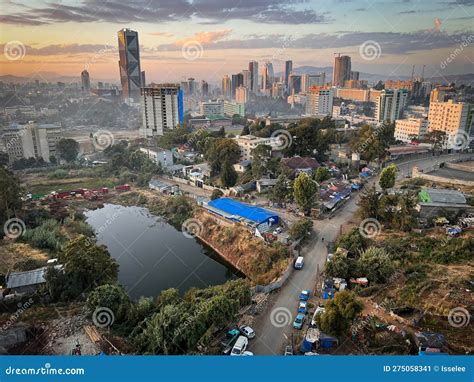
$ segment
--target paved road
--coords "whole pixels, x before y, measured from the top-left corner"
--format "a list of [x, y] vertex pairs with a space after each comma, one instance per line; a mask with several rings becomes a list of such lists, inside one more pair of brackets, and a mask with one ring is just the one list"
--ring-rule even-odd
[[[265, 311], [258, 317], [254, 328], [257, 334], [256, 338], [252, 340], [249, 349], [256, 354], [283, 354], [284, 346], [288, 344], [292, 333], [297, 333], [291, 326], [297, 310], [298, 296], [301, 290], [305, 289], [314, 290], [315, 284], [318, 274], [318, 269], [323, 270], [327, 255], [326, 242], [335, 240], [339, 234], [341, 225], [350, 221], [357, 209], [357, 202], [360, 194], [355, 194], [351, 198], [331, 220], [314, 221], [314, 227], [318, 235], [304, 248], [303, 253], [305, 260], [305, 265], [302, 270], [294, 271], [286, 283], [268, 305]], [[397, 165], [400, 171], [398, 177], [403, 178], [410, 173], [412, 168], [415, 164], [421, 169], [426, 169], [443, 159], [454, 159], [460, 157], [461, 154], [432, 157], [427, 157], [398, 161]], [[324, 242], [320, 241], [323, 236]], [[282, 326], [285, 322], [287, 325]]]

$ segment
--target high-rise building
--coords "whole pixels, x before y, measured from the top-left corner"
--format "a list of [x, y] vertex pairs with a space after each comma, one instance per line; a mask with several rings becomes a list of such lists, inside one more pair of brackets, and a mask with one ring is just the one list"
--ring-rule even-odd
[[240, 73], [232, 75], [231, 86], [231, 95], [234, 99], [236, 94], [236, 89], [241, 86], [243, 86], [243, 78], [244, 78], [242, 73]]
[[284, 81], [285, 89], [289, 89], [289, 77], [292, 72], [293, 68], [293, 62], [290, 60], [289, 60], [285, 62], [285, 68]]
[[446, 133], [447, 139], [447, 145], [450, 149], [456, 142], [456, 137], [463, 133], [468, 138], [470, 134], [470, 129], [467, 125], [469, 110], [469, 104], [461, 102], [454, 102], [451, 98], [446, 102], [431, 102], [429, 108], [428, 120], [429, 126], [429, 131], [442, 131]]
[[395, 125], [394, 139], [408, 143], [414, 139], [418, 139], [422, 138], [426, 135], [428, 126], [428, 120], [425, 118], [410, 118], [406, 119], [402, 119], [396, 120]]
[[301, 91], [304, 92], [308, 92], [311, 87], [316, 86], [324, 86], [326, 81], [324, 72], [320, 72], [322, 73], [314, 74], [306, 74], [306, 73], [301, 76]]
[[82, 89], [83, 92], [89, 94], [90, 92], [90, 79], [89, 74], [87, 70], [83, 70], [81, 73], [81, 77]]
[[284, 93], [284, 84], [281, 82], [274, 82], [272, 85], [271, 94], [272, 98], [275, 98], [282, 97]]
[[350, 80], [359, 81], [360, 77], [360, 72], [358, 71], [351, 71], [350, 74]]
[[273, 82], [274, 82], [274, 74], [273, 67], [272, 63], [267, 62], [269, 63], [265, 63], [263, 68], [262, 69], [261, 87], [262, 91], [265, 95], [270, 95]]
[[244, 70], [242, 71], [243, 79], [243, 86], [247, 88], [248, 89], [250, 89], [251, 85], [251, 72], [248, 70]]
[[141, 71], [141, 86], [144, 87], [146, 86], [146, 76], [145, 71]]
[[204, 80], [201, 80], [201, 95], [203, 96], [207, 96], [209, 93], [209, 87], [208, 83]]
[[187, 81], [188, 86], [187, 87], [187, 93], [190, 95], [194, 95], [196, 92], [196, 86], [197, 86], [196, 82], [194, 78], [188, 78]]
[[46, 162], [50, 162], [52, 157], [57, 158], [56, 148], [58, 141], [62, 138], [61, 125], [49, 124], [38, 125], [36, 122], [29, 122], [25, 125], [17, 125], [4, 131], [2, 138], [3, 145], [8, 155], [10, 164], [22, 158], [27, 159], [31, 158], [42, 159]]
[[231, 80], [229, 76], [228, 75], [224, 75], [222, 82], [222, 94], [226, 97], [231, 97], [231, 90], [232, 92], [231, 85]]
[[344, 87], [345, 81], [350, 80], [351, 72], [351, 58], [348, 56], [339, 56], [335, 57], [333, 71], [333, 78], [332, 85], [338, 87]]
[[306, 103], [306, 114], [311, 115], [326, 116], [332, 116], [333, 104], [334, 92], [332, 88], [328, 87], [316, 86], [312, 86], [309, 90]]
[[430, 96], [430, 103], [433, 102], [445, 102], [449, 100], [449, 99], [456, 100], [457, 96], [457, 93], [455, 88], [448, 86], [440, 86], [442, 87], [437, 87], [431, 91]]
[[152, 84], [152, 85], [141, 89], [141, 99], [142, 125], [140, 128], [140, 135], [144, 137], [162, 136], [165, 129], [174, 129], [184, 120], [183, 94], [179, 85], [175, 84]]
[[302, 80], [302, 75], [291, 74], [289, 75], [288, 84], [288, 93], [291, 94], [297, 94], [301, 92], [302, 90], [301, 86]]
[[236, 95], [235, 99], [237, 103], [242, 103], [244, 104], [248, 102], [249, 96], [249, 91], [247, 87], [241, 86], [236, 89]]
[[119, 56], [119, 62], [120, 76], [122, 88], [122, 98], [137, 98], [140, 96], [141, 80], [141, 73], [139, 48], [138, 33], [130, 29], [123, 29], [118, 32]]
[[254, 94], [258, 94], [259, 82], [258, 62], [254, 61], [249, 62], [250, 80], [250, 84], [249, 88], [252, 93]]
[[381, 94], [377, 98], [376, 104], [375, 117], [379, 122], [388, 121], [392, 122], [402, 117], [404, 109], [407, 103], [408, 95], [408, 90], [404, 89], [386, 89], [381, 91]]

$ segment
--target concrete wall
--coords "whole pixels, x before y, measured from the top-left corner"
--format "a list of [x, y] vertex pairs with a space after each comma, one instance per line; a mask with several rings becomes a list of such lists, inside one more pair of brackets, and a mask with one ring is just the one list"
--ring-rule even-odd
[[472, 160], [468, 162], [448, 163], [450, 162], [445, 163], [444, 167], [446, 168], [458, 170], [463, 171], [470, 172], [474, 173], [474, 161]]

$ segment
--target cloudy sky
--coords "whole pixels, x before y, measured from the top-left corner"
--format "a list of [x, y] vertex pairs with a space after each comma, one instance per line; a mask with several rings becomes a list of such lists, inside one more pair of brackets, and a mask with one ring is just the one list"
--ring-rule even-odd
[[249, 60], [272, 61], [277, 72], [282, 70], [285, 60], [292, 59], [295, 66], [331, 66], [335, 51], [352, 56], [353, 69], [395, 78], [400, 75], [410, 75], [414, 64], [417, 74], [421, 74], [421, 65], [426, 64], [425, 75], [433, 76], [474, 72], [474, 0], [223, 0], [0, 0], [2, 11], [0, 18], [0, 47], [3, 54], [0, 59], [0, 75], [10, 74], [22, 76], [52, 73], [76, 77], [85, 67], [89, 70], [92, 81], [103, 80], [118, 81], [117, 30], [126, 27], [138, 31], [141, 49], [142, 70], [147, 72], [147, 81], [175, 81], [189, 76], [215, 83], [225, 74], [231, 74], [247, 68]]

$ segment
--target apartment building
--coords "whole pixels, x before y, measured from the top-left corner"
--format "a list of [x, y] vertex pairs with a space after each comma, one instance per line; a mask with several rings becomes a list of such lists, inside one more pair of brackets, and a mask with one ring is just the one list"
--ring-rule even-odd
[[428, 128], [428, 120], [425, 118], [409, 118], [407, 119], [402, 119], [396, 120], [395, 125], [395, 129], [394, 136], [396, 140], [402, 141], [407, 143], [411, 142], [414, 137], [418, 139], [422, 138], [426, 135]]

